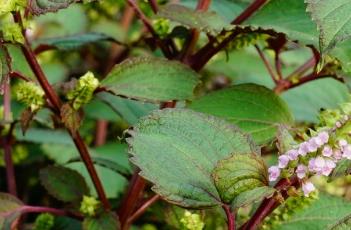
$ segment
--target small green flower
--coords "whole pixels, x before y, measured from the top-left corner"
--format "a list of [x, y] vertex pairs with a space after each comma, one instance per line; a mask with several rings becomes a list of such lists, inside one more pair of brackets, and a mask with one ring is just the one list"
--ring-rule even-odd
[[93, 94], [96, 88], [98, 88], [99, 84], [99, 80], [95, 77], [93, 73], [89, 71], [79, 79], [76, 85], [73, 90], [69, 91], [66, 96], [68, 100], [70, 100], [74, 109], [77, 110], [83, 105], [89, 103], [92, 98], [93, 98]]
[[12, 0], [0, 0], [0, 16], [4, 15], [14, 10], [15, 9], [16, 1]]
[[160, 18], [160, 19], [153, 20], [153, 25], [154, 29], [156, 32], [160, 37], [164, 37], [169, 33], [170, 27], [170, 21], [167, 19]]
[[27, 105], [31, 110], [33, 112], [38, 110], [44, 105], [45, 101], [44, 97], [45, 93], [44, 92], [39, 86], [32, 82], [22, 82], [17, 86], [16, 93], [17, 100]]
[[95, 216], [97, 211], [101, 204], [96, 198], [88, 196], [83, 196], [83, 199], [81, 203], [80, 210], [84, 215], [92, 217], [93, 216]]
[[54, 216], [48, 213], [41, 213], [36, 219], [34, 225], [34, 230], [51, 230], [54, 225]]
[[24, 38], [23, 36], [21, 26], [20, 28], [19, 24], [13, 23], [6, 23], [2, 25], [1, 31], [3, 32], [3, 36], [5, 41], [21, 43], [23, 44], [24, 42]]
[[192, 212], [185, 210], [183, 218], [179, 221], [184, 225], [185, 229], [190, 230], [201, 230], [204, 228], [204, 224], [199, 214], [191, 213]]

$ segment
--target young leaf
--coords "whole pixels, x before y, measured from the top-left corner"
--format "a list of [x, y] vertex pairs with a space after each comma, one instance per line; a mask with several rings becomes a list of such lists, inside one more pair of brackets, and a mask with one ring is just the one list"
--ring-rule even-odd
[[30, 2], [29, 8], [31, 12], [35, 15], [45, 14], [46, 13], [51, 12], [55, 12], [59, 10], [60, 9], [66, 8], [71, 4], [75, 2], [77, 0], [33, 0], [28, 2]]
[[66, 202], [79, 202], [85, 194], [90, 194], [86, 183], [84, 179], [77, 171], [67, 168], [60, 166], [50, 166], [40, 171], [40, 180], [43, 185], [49, 193], [57, 199]]
[[338, 220], [347, 216], [350, 212], [351, 207], [351, 203], [347, 201], [342, 198], [321, 194], [319, 199], [313, 202], [311, 206], [300, 211], [293, 215], [292, 217], [281, 223], [281, 225], [273, 229], [276, 230], [293, 230], [302, 229], [321, 230], [326, 229], [333, 224]]
[[107, 212], [109, 213], [104, 213], [97, 217], [91, 218], [93, 217], [86, 218], [84, 219], [82, 227], [83, 230], [116, 230], [120, 229], [118, 218], [113, 212]]
[[221, 32], [224, 29], [230, 27], [221, 16], [212, 11], [208, 11], [202, 12], [193, 10], [184, 6], [176, 4], [168, 4], [163, 6], [158, 13], [158, 17], [166, 18], [179, 23], [186, 26], [200, 30], [206, 33], [216, 34]]
[[141, 169], [141, 176], [154, 183], [153, 190], [170, 202], [186, 207], [198, 208], [215, 206], [221, 203], [221, 198], [213, 181], [211, 174], [218, 161], [234, 154], [258, 153], [257, 149], [252, 143], [251, 139], [230, 123], [218, 118], [189, 110], [185, 109], [166, 109], [164, 110], [155, 112], [143, 119], [129, 132], [132, 137], [127, 139], [130, 146], [130, 152], [132, 155], [131, 161]]
[[242, 130], [251, 134], [256, 142], [262, 144], [272, 139], [275, 135], [279, 124], [287, 124], [292, 122], [293, 120], [292, 116], [285, 102], [276, 95], [270, 90], [262, 86], [251, 84], [242, 84], [213, 92], [194, 101], [189, 105], [189, 108], [202, 112], [217, 116], [222, 117], [239, 126]]
[[130, 98], [155, 102], [174, 100], [183, 100], [190, 99], [193, 95], [193, 91], [195, 87], [199, 82], [197, 73], [186, 66], [178, 62], [159, 58], [142, 57], [129, 59], [115, 66], [105, 79], [101, 82], [101, 86], [112, 92], [114, 94], [124, 96]]
[[234, 154], [228, 158], [219, 161], [217, 165], [212, 172], [212, 176], [218, 192], [223, 202], [231, 204], [233, 200], [243, 193], [259, 187], [264, 187], [268, 185], [268, 181], [267, 168], [262, 158], [256, 154]]
[[72, 108], [70, 104], [67, 103], [63, 105], [62, 106], [60, 110], [60, 116], [61, 114], [63, 124], [73, 133], [78, 130], [79, 126], [80, 128], [81, 119], [82, 119], [80, 114], [79, 113], [79, 112]]
[[265, 29], [272, 29], [278, 32], [286, 34], [290, 40], [297, 40], [305, 44], [318, 44], [318, 35], [316, 27], [306, 12], [306, 6], [302, 0], [271, 0], [261, 9], [248, 20], [244, 24], [250, 25], [255, 27], [259, 27]]
[[97, 33], [87, 33], [83, 34], [78, 34], [69, 36], [53, 38], [48, 38], [36, 40], [34, 44], [34, 47], [46, 46], [53, 47], [60, 50], [65, 50], [65, 51], [77, 49], [89, 44], [104, 41], [117, 42], [115, 43], [121, 44], [113, 38], [105, 34]]
[[351, 19], [350, 15], [351, 7], [351, 2], [348, 0], [337, 0], [333, 1], [325, 0], [306, 0], [307, 5], [308, 3], [307, 11], [311, 13], [312, 20], [316, 22], [317, 25], [320, 32], [320, 46], [322, 51], [326, 51], [332, 49], [337, 43], [351, 38]]

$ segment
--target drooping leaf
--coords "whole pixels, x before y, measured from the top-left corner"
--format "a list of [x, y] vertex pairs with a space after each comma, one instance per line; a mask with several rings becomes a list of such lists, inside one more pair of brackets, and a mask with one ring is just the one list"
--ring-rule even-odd
[[[218, 192], [223, 202], [231, 204], [240, 195], [244, 193], [259, 187], [265, 187], [268, 185], [268, 181], [267, 168], [262, 158], [256, 154], [252, 153], [253, 154], [235, 154], [226, 159], [220, 160], [215, 168], [212, 173], [212, 176]], [[245, 203], [245, 200], [240, 202], [236, 202], [236, 206], [240, 203]], [[242, 195], [241, 199], [245, 198]]]
[[85, 181], [83, 177], [77, 171], [67, 168], [60, 166], [50, 166], [40, 171], [40, 180], [43, 185], [49, 193], [57, 199], [66, 202], [80, 202], [83, 196], [89, 194], [89, 190]]
[[6, 86], [4, 85], [9, 83], [10, 76], [9, 76], [11, 69], [11, 63], [12, 61], [10, 55], [6, 46], [1, 43], [0, 44], [0, 79], [1, 77], [0, 84], [0, 92], [1, 96], [4, 92], [4, 87]]
[[144, 103], [137, 101], [132, 100], [113, 96], [112, 94], [102, 92], [97, 95], [98, 98], [102, 101], [110, 106], [113, 110], [114, 111], [124, 119], [131, 125], [135, 124], [138, 120], [139, 118], [144, 116], [148, 114], [153, 110], [157, 109], [158, 107], [157, 105], [149, 103]]
[[351, 38], [351, 20], [350, 16], [351, 6], [351, 2], [348, 0], [336, 0], [332, 1], [324, 0], [306, 0], [307, 5], [308, 3], [307, 11], [311, 13], [312, 20], [316, 21], [320, 34], [320, 46], [322, 51], [329, 50], [334, 47], [337, 43]]
[[351, 215], [349, 215], [336, 222], [335, 224], [328, 228], [328, 230], [349, 230], [351, 227]]
[[128, 131], [132, 137], [127, 139], [130, 146], [130, 152], [132, 155], [131, 161], [141, 169], [140, 175], [155, 184], [152, 189], [159, 194], [165, 199], [180, 206], [196, 208], [216, 206], [222, 201], [211, 177], [212, 172], [219, 160], [223, 159], [235, 154], [258, 153], [257, 149], [252, 143], [249, 137], [241, 132], [237, 127], [224, 120], [211, 116], [185, 109], [165, 109], [165, 110], [154, 112], [149, 116], [140, 120], [133, 130]]
[[251, 190], [246, 191], [239, 194], [233, 199], [231, 206], [234, 210], [247, 205], [254, 203], [259, 202], [263, 199], [272, 196], [276, 190], [274, 188], [267, 186], [263, 186], [261, 187], [257, 187]]
[[68, 129], [73, 133], [77, 131], [80, 126], [81, 122], [81, 116], [79, 113], [79, 111], [74, 110], [70, 104], [66, 103], [67, 104], [62, 105], [60, 109], [60, 113], [62, 120], [62, 122], [65, 126]]
[[156, 102], [174, 100], [184, 100], [192, 98], [194, 88], [199, 82], [197, 73], [181, 63], [158, 58], [143, 57], [129, 59], [115, 66], [105, 79], [101, 82], [101, 86], [112, 92], [113, 94], [135, 99]]
[[30, 6], [29, 8], [32, 14], [37, 15], [44, 14], [50, 12], [55, 12], [61, 9], [67, 8], [70, 4], [74, 3], [77, 0], [34, 0], [30, 1]]
[[196, 11], [181, 5], [175, 4], [168, 4], [163, 6], [158, 13], [158, 17], [166, 18], [179, 23], [188, 27], [197, 29], [206, 33], [216, 34], [220, 32], [225, 28], [229, 28], [231, 25], [227, 24], [223, 18], [215, 12], [211, 11]]
[[36, 113], [36, 111], [33, 112], [30, 108], [28, 108], [24, 110], [23, 111], [21, 114], [20, 121], [22, 133], [24, 136], [26, 132], [29, 127], [30, 124], [34, 117]]
[[296, 213], [290, 218], [287, 220], [282, 222], [280, 226], [273, 229], [275, 230], [294, 230], [298, 229], [311, 230], [324, 230], [333, 225], [337, 221], [346, 216], [349, 215], [351, 207], [351, 203], [342, 198], [321, 194], [318, 200], [314, 201], [309, 207], [301, 210]]
[[306, 11], [306, 6], [303, 0], [271, 0], [261, 9], [244, 23], [246, 25], [250, 25], [255, 27], [259, 27], [265, 29], [272, 29], [278, 32], [286, 34], [290, 40], [297, 40], [305, 44], [309, 44], [318, 45], [318, 38], [317, 29], [315, 25], [310, 18]]
[[120, 229], [118, 218], [113, 212], [107, 212], [109, 213], [104, 213], [97, 217], [92, 218], [94, 217], [85, 218], [82, 225], [82, 229], [85, 230], [116, 230]]
[[293, 118], [285, 102], [277, 96], [270, 90], [262, 86], [251, 84], [243, 84], [210, 93], [193, 101], [188, 107], [197, 111], [206, 113], [224, 118], [233, 123], [239, 126], [242, 130], [251, 134], [256, 142], [261, 144], [272, 139], [275, 135], [279, 124], [292, 122]]
[[5, 193], [0, 193], [0, 229], [8, 230], [12, 229], [10, 227], [12, 222], [19, 218], [20, 214], [21, 213], [19, 209], [23, 204], [20, 200], [13, 196], [9, 194]]
[[49, 38], [40, 39], [36, 40], [33, 46], [37, 48], [41, 46], [46, 46], [55, 48], [61, 50], [65, 50], [65, 51], [77, 49], [89, 44], [98, 42], [105, 41], [115, 42], [121, 44], [113, 38], [107, 35], [99, 33], [86, 33], [84, 34], [80, 34], [67, 36], [63, 37]]

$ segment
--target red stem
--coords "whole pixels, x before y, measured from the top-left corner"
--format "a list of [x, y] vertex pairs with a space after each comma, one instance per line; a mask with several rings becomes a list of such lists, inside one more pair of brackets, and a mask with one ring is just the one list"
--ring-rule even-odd
[[263, 62], [271, 77], [274, 82], [277, 83], [278, 81], [276, 77], [272, 67], [268, 60], [260, 48], [256, 45], [255, 46], [255, 47], [259, 55]]
[[235, 214], [232, 213], [229, 206], [227, 205], [223, 205], [222, 207], [224, 210], [226, 214], [227, 218], [227, 222], [228, 230], [235, 230]]
[[316, 61], [315, 57], [312, 57], [299, 67], [293, 72], [286, 77], [287, 79], [291, 79], [295, 77], [303, 74], [310, 69], [316, 65]]
[[149, 3], [152, 9], [155, 14], [158, 12], [158, 5], [156, 0], [149, 0]]
[[59, 216], [68, 216], [79, 220], [83, 220], [83, 216], [77, 213], [75, 213], [63, 210], [53, 208], [49, 207], [45, 207], [29, 206], [22, 206], [19, 210], [23, 213], [21, 214], [28, 213], [50, 213]]
[[249, 6], [237, 17], [233, 20], [231, 24], [240, 24], [247, 19], [260, 8], [268, 1], [266, 0], [256, 0]]
[[153, 204], [160, 199], [160, 196], [156, 194], [148, 200], [136, 211], [131, 216], [127, 221], [129, 224], [133, 222], [138, 218]]
[[107, 135], [108, 126], [108, 122], [105, 120], [98, 120], [96, 123], [95, 140], [95, 146], [100, 146], [104, 144], [105, 144]]

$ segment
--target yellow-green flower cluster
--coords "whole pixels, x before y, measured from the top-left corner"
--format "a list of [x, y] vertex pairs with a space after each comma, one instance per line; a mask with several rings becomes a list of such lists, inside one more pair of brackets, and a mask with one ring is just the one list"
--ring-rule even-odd
[[202, 230], [204, 227], [204, 223], [201, 219], [200, 215], [199, 214], [191, 213], [191, 212], [186, 210], [184, 213], [183, 219], [182, 217], [180, 221], [183, 225], [184, 225], [185, 229], [190, 230]]
[[69, 91], [66, 96], [68, 100], [70, 100], [74, 109], [77, 110], [83, 105], [89, 103], [93, 96], [93, 94], [95, 90], [99, 85], [99, 81], [94, 75], [92, 72], [88, 72], [80, 78], [77, 83], [73, 90]]
[[23, 103], [27, 106], [30, 107], [31, 111], [34, 112], [38, 110], [44, 105], [45, 101], [44, 97], [45, 93], [44, 92], [39, 86], [32, 82], [22, 82], [17, 86], [16, 90], [16, 94], [17, 100]]
[[169, 33], [170, 27], [170, 21], [167, 19], [160, 18], [160, 19], [153, 20], [153, 25], [154, 29], [159, 36], [161, 37], [165, 37]]
[[34, 225], [34, 230], [51, 230], [54, 225], [54, 216], [48, 213], [41, 213], [36, 219]]
[[25, 7], [26, 5], [26, 0], [0, 0], [0, 16], [2, 16], [6, 14], [11, 12], [12, 11], [19, 10], [21, 6], [22, 7]]
[[83, 199], [81, 203], [80, 209], [81, 213], [87, 216], [92, 217], [96, 215], [101, 203], [95, 198], [93, 197], [87, 196], [83, 196]]
[[13, 23], [5, 23], [2, 27], [1, 29], [3, 34], [4, 40], [7, 41], [16, 43], [24, 43], [24, 35], [23, 37], [21, 26], [20, 28], [19, 24]]

